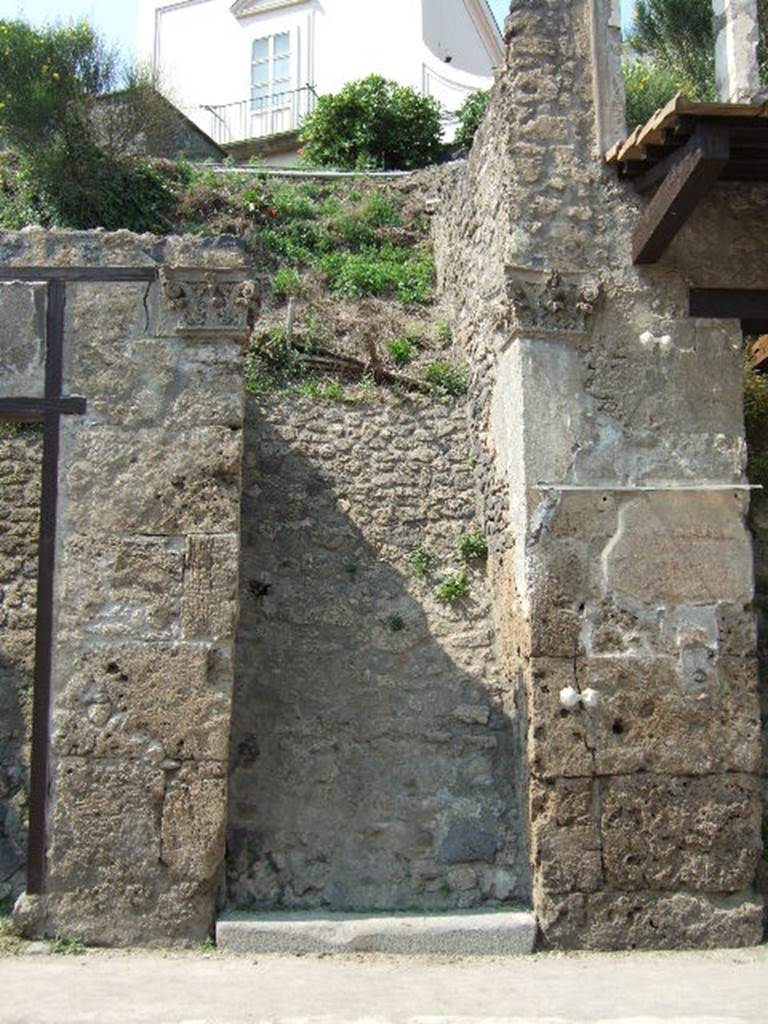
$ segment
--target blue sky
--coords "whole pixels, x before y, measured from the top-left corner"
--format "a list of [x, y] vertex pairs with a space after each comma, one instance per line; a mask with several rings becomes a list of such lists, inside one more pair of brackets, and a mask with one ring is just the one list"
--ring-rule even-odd
[[[22, 17], [35, 23], [57, 20], [77, 19], [86, 16], [107, 37], [118, 44], [129, 55], [134, 51], [136, 32], [137, 0], [0, 0], [0, 17]], [[508, 9], [509, 0], [489, 0], [498, 19], [502, 21]], [[634, 0], [622, 0], [622, 8], [625, 19], [629, 18]]]

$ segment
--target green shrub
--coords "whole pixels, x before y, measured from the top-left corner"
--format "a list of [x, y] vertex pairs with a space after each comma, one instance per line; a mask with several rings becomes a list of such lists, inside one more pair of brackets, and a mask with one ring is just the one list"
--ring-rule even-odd
[[468, 387], [467, 370], [444, 361], [435, 361], [428, 366], [424, 374], [426, 382], [430, 385], [431, 392], [437, 396], [458, 397], [466, 394]]
[[[87, 22], [36, 30], [22, 21], [1, 20], [0, 35], [3, 56], [0, 67], [0, 135], [18, 154], [27, 194], [18, 193], [25, 213], [40, 213], [44, 223], [77, 228], [128, 228], [138, 231], [167, 231], [176, 200], [171, 181], [144, 162], [125, 157], [137, 133], [146, 131], [158, 107], [157, 94], [134, 74], [111, 107], [102, 105], [105, 94], [119, 83], [117, 60]], [[4, 209], [3, 223], [14, 222], [20, 212]]]
[[288, 268], [283, 268], [276, 273], [272, 281], [272, 290], [274, 295], [279, 298], [297, 297], [303, 292], [303, 283], [301, 277], [295, 270]]
[[414, 89], [372, 74], [367, 78], [349, 83], [337, 94], [320, 97], [315, 110], [305, 121], [301, 133], [305, 162], [318, 166], [331, 166], [348, 169], [366, 169], [376, 167], [388, 169], [411, 169], [425, 166], [436, 161], [441, 155], [442, 122], [439, 104], [433, 99], [422, 95]]
[[469, 596], [470, 590], [469, 580], [465, 571], [461, 573], [453, 575], [447, 579], [436, 589], [435, 594], [437, 601], [444, 604], [452, 604], [464, 599]]
[[458, 149], [467, 151], [471, 148], [475, 135], [488, 108], [491, 96], [490, 90], [476, 92], [468, 96], [457, 112], [460, 125], [455, 138], [455, 145]]
[[623, 68], [626, 94], [626, 115], [628, 132], [646, 123], [656, 111], [665, 105], [680, 90], [678, 81], [672, 72], [650, 61], [636, 60], [624, 64]]
[[399, 367], [403, 367], [411, 363], [415, 357], [416, 353], [415, 348], [409, 339], [394, 339], [388, 345], [388, 349], [390, 356], [395, 364]]
[[461, 534], [457, 541], [457, 549], [460, 556], [465, 562], [474, 561], [486, 558], [488, 553], [488, 547], [486, 539], [481, 531], [477, 530]]

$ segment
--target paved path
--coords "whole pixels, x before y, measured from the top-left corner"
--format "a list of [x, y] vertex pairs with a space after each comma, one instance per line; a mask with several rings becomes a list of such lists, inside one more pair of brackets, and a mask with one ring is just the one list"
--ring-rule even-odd
[[0, 960], [0, 1024], [518, 1024], [766, 1024], [768, 1020], [768, 946], [755, 950], [694, 954], [638, 954], [614, 956], [549, 954], [515, 959], [403, 959], [380, 957], [234, 957], [218, 955], [88, 953], [84, 956], [9, 957]]

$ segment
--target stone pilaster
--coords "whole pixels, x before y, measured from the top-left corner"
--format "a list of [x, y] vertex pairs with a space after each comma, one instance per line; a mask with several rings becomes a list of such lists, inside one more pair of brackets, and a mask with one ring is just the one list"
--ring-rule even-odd
[[[534, 903], [545, 941], [557, 947], [609, 948], [738, 945], [760, 941], [762, 908], [752, 889], [760, 850], [759, 723], [752, 610], [751, 542], [744, 523], [749, 498], [743, 475], [742, 361], [739, 325], [689, 320], [686, 288], [698, 275], [678, 248], [662, 267], [639, 270], [631, 265], [631, 233], [640, 206], [636, 197], [607, 173], [600, 158], [606, 111], [594, 110], [598, 83], [617, 73], [609, 6], [586, 0], [519, 0], [506, 23], [508, 57], [463, 182], [454, 191], [438, 235], [441, 280], [456, 299], [457, 334], [475, 367], [471, 402], [490, 528], [497, 618], [524, 687], [518, 700], [527, 707], [530, 829]], [[725, 246], [709, 263], [709, 272], [735, 273]], [[698, 252], [699, 236], [688, 238], [687, 251]], [[503, 517], [495, 512], [501, 493], [507, 498]]]
[[[227, 243], [201, 247], [187, 240], [157, 240], [149, 256], [147, 241], [127, 234], [27, 233], [2, 239], [18, 264], [85, 267], [84, 280], [67, 284], [64, 348], [64, 393], [86, 399], [86, 415], [69, 418], [61, 427], [55, 585], [55, 650], [52, 677], [52, 734], [45, 893], [36, 905], [23, 900], [19, 909], [35, 908], [37, 934], [65, 934], [106, 945], [195, 943], [210, 933], [224, 865], [229, 743], [238, 586], [243, 407], [242, 348], [248, 337], [253, 293], [239, 252]], [[153, 284], [87, 280], [88, 267], [153, 265], [161, 272]], [[38, 357], [33, 345], [28, 359], [14, 358], [24, 374]]]
[[757, 0], [713, 0], [715, 39], [716, 79], [718, 100], [725, 103], [748, 103], [760, 90], [758, 54], [759, 33]]

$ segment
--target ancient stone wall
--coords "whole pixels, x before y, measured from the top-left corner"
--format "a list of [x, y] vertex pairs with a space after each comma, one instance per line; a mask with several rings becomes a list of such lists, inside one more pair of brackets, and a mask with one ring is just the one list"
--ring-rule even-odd
[[[476, 530], [476, 500], [464, 404], [395, 397], [379, 390], [358, 404], [321, 402], [287, 396], [247, 401], [242, 538], [241, 613], [233, 721], [228, 877], [229, 903], [237, 907], [331, 908], [337, 910], [466, 908], [530, 902], [524, 809], [517, 798], [522, 763], [512, 683], [498, 660], [484, 559], [464, 562], [455, 548], [460, 535]], [[439, 584], [466, 573], [470, 593], [452, 605], [436, 600]]]
[[[247, 335], [248, 293], [242, 289], [241, 253], [230, 243], [196, 243], [126, 235], [27, 232], [0, 235], [0, 252], [6, 265], [83, 268], [82, 279], [67, 284], [64, 329], [64, 395], [85, 398], [88, 411], [62, 421], [55, 587], [55, 642], [46, 875], [43, 896], [22, 900], [19, 919], [39, 934], [74, 934], [90, 942], [116, 944], [202, 940], [211, 927], [223, 864], [234, 629], [236, 620], [242, 424], [241, 347]], [[89, 271], [107, 267], [147, 268], [163, 272], [153, 282], [87, 281]], [[43, 286], [13, 284], [8, 301], [22, 305]], [[5, 657], [20, 641], [10, 621], [0, 636]], [[22, 331], [19, 342], [35, 355], [40, 339]]]
[[527, 696], [534, 903], [545, 940], [555, 945], [609, 948], [742, 944], [760, 939], [762, 907], [753, 890], [760, 849], [760, 754], [750, 540], [745, 525], [749, 494], [744, 476], [741, 343], [739, 324], [688, 319], [688, 285], [707, 283], [696, 268], [739, 274], [739, 260], [760, 251], [742, 241], [732, 249], [701, 212], [658, 268], [633, 268], [630, 241], [640, 201], [604, 169], [597, 141], [604, 126], [596, 115], [592, 53], [614, 54], [609, 2], [531, 0], [514, 4], [507, 26], [508, 58], [462, 182], [446, 193], [436, 236], [442, 286], [454, 299], [458, 337], [473, 362], [472, 413], [474, 440], [484, 470], [487, 515], [502, 526], [491, 564], [497, 617]]
[[39, 430], [27, 428], [17, 433], [0, 426], [0, 634], [2, 638], [0, 645], [0, 901], [14, 901], [24, 889], [25, 878], [31, 713], [34, 662], [37, 555], [42, 438]]

